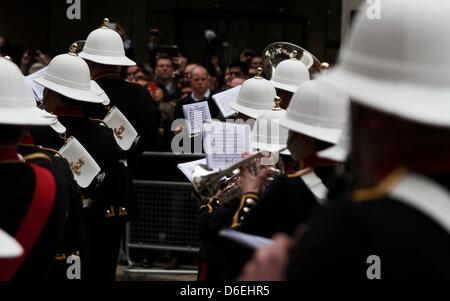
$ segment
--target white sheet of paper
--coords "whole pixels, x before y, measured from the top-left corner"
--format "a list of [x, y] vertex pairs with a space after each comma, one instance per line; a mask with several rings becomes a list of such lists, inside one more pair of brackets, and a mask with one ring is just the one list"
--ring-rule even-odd
[[229, 239], [249, 248], [253, 250], [256, 250], [270, 245], [273, 244], [273, 240], [263, 237], [246, 234], [244, 233], [229, 229], [224, 229], [219, 232], [219, 236]]
[[183, 105], [183, 111], [186, 122], [187, 120], [188, 132], [190, 135], [194, 135], [202, 133], [203, 123], [212, 119], [209, 107], [208, 102], [204, 101], [188, 105]]
[[222, 114], [225, 118], [229, 117], [237, 113], [237, 112], [230, 107], [230, 103], [237, 99], [242, 86], [242, 85], [235, 87], [220, 93], [216, 94], [212, 97]]
[[215, 121], [204, 123], [204, 129], [203, 133], [204, 141], [204, 146], [208, 167], [209, 169], [216, 170], [214, 169], [223, 170], [243, 160], [243, 154], [253, 152], [252, 148], [251, 129], [249, 125], [245, 124], [226, 123]]
[[179, 164], [177, 166], [189, 180], [192, 184], [193, 180], [193, 175], [195, 168], [199, 165], [205, 165], [207, 164], [206, 159], [200, 159], [202, 160], [198, 160], [190, 162]]
[[44, 87], [38, 84], [33, 80], [35, 79], [44, 76], [47, 67], [44, 68], [32, 74], [27, 76], [26, 78], [31, 86], [34, 94], [34, 96], [37, 102], [41, 102], [43, 99], [43, 95]]

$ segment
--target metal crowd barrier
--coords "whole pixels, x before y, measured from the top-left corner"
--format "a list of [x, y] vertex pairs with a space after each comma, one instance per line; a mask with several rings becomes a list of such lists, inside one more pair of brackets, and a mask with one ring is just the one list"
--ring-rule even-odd
[[[192, 191], [192, 185], [184, 179], [183, 175], [177, 168], [177, 164], [189, 161], [198, 160], [201, 156], [164, 154], [158, 153], [145, 153], [139, 163], [140, 169], [137, 178], [134, 182], [137, 201], [140, 211], [140, 219], [128, 224], [125, 237], [125, 255], [131, 267], [134, 259], [130, 255], [133, 250], [150, 251], [171, 251], [189, 253], [195, 253], [199, 252], [198, 223], [198, 211], [199, 205], [196, 200], [191, 197]], [[158, 174], [164, 181], [157, 181]], [[169, 178], [175, 181], [165, 181]]]

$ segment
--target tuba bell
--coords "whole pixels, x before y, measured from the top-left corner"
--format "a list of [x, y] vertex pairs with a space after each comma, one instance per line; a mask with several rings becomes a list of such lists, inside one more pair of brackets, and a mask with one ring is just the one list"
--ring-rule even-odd
[[271, 79], [274, 72], [279, 63], [283, 61], [291, 58], [293, 53], [297, 53], [299, 59], [309, 70], [311, 77], [328, 69], [329, 68], [329, 64], [325, 62], [321, 62], [313, 55], [310, 52], [299, 46], [291, 43], [285, 42], [277, 42], [271, 44], [264, 49], [263, 54], [263, 63], [264, 73], [267, 78]]

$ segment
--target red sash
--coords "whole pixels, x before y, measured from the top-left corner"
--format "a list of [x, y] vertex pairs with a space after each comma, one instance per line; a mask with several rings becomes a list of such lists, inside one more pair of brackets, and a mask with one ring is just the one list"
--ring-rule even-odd
[[24, 252], [22, 256], [16, 259], [8, 260], [0, 260], [0, 281], [11, 281], [33, 248], [46, 224], [54, 205], [56, 190], [55, 180], [53, 176], [48, 170], [33, 164], [29, 164], [33, 169], [35, 176], [35, 189], [31, 203], [27, 213], [20, 227], [15, 236], [16, 240], [22, 245]]

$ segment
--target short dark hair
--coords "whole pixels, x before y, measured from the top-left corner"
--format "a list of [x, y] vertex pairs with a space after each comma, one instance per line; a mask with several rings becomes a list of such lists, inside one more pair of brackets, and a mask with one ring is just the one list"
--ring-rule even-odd
[[24, 130], [25, 126], [10, 125], [0, 124], [0, 144], [16, 144], [21, 140]]
[[171, 56], [165, 53], [161, 53], [159, 54], [158, 55], [156, 59], [155, 64], [156, 65], [158, 65], [158, 62], [163, 59], [166, 60], [170, 60], [173, 68], [173, 63], [172, 58]]
[[152, 36], [160, 37], [162, 34], [160, 30], [156, 28], [150, 28], [149, 31], [149, 35]]
[[60, 98], [61, 102], [67, 105], [72, 106], [81, 106], [83, 103], [79, 101], [73, 99], [60, 94]]
[[162, 90], [164, 95], [163, 100], [163, 102], [169, 102], [171, 100], [170, 97], [169, 93], [167, 89], [164, 84], [163, 84], [160, 82], [156, 82], [156, 87]]
[[249, 56], [253, 58], [254, 57], [256, 56], [256, 51], [255, 51], [252, 49], [244, 49], [241, 54], [245, 56]]
[[243, 73], [243, 75], [248, 75], [249, 68], [245, 63], [238, 61], [234, 61], [228, 65], [228, 69], [235, 68], [237, 67], [241, 69]]

